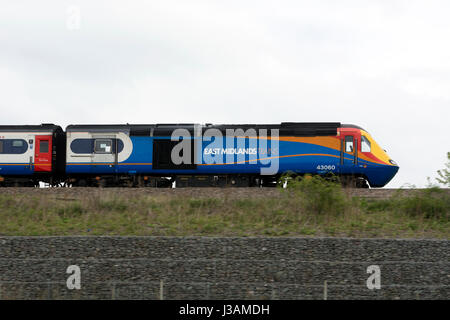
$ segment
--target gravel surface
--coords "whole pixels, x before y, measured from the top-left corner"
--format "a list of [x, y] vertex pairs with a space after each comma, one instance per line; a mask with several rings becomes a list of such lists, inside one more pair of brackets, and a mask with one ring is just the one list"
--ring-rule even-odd
[[[407, 240], [328, 238], [276, 238], [264, 237], [232, 238], [210, 237], [0, 237], [0, 299], [159, 299], [161, 295], [165, 299], [323, 299], [325, 281], [327, 281], [327, 299], [450, 299], [450, 240]], [[70, 290], [66, 287], [67, 267], [75, 264], [81, 269], [81, 290]], [[368, 266], [379, 266], [381, 289], [371, 289], [367, 288]]]

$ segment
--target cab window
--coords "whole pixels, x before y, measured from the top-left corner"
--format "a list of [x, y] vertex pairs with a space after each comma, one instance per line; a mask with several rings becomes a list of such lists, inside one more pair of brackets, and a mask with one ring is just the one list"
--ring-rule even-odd
[[371, 144], [369, 140], [366, 137], [362, 135], [361, 138], [361, 152], [371, 152]]
[[94, 149], [95, 153], [112, 153], [112, 140], [110, 139], [96, 139], [95, 142]]
[[353, 153], [354, 149], [353, 142], [353, 136], [346, 136], [345, 139], [345, 152], [352, 153]]

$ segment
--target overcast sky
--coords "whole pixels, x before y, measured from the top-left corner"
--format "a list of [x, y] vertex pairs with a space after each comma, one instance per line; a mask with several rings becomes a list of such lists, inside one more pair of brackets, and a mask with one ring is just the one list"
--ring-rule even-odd
[[400, 171], [387, 187], [399, 187], [408, 183], [420, 186], [426, 186], [428, 176], [434, 178], [437, 170], [443, 168], [449, 150], [450, 83], [450, 3], [446, 1], [373, 1], [260, 1], [207, 0], [203, 1], [122, 1], [0, 0], [0, 124], [35, 124], [52, 122], [64, 126], [77, 123], [156, 123], [172, 122], [217, 123], [262, 123], [335, 121], [356, 124], [365, 128], [400, 166]]

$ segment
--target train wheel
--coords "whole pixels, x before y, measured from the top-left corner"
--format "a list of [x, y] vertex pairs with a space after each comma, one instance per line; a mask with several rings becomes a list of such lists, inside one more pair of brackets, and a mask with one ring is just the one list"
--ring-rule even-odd
[[77, 181], [76, 186], [79, 187], [86, 187], [87, 185], [87, 181], [85, 179], [81, 179]]
[[356, 181], [356, 188], [369, 188], [369, 185], [366, 179], [362, 178], [358, 178]]
[[340, 179], [341, 183], [344, 188], [356, 188], [357, 186], [356, 182], [356, 178], [353, 176], [341, 176]]

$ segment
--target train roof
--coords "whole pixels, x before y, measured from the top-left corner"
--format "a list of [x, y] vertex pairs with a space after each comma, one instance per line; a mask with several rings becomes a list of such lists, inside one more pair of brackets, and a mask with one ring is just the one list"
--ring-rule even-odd
[[344, 128], [353, 128], [363, 130], [367, 132], [368, 131], [359, 126], [351, 124], [342, 124], [341, 127]]
[[252, 129], [258, 130], [263, 129], [278, 129], [281, 136], [316, 136], [337, 135], [337, 128], [341, 127], [341, 123], [337, 122], [283, 122], [280, 124], [212, 124], [208, 123], [203, 125], [191, 123], [157, 124], [107, 124], [69, 125], [66, 129], [67, 132], [78, 132], [82, 131], [99, 132], [112, 132], [110, 130], [126, 132], [133, 136], [164, 136], [171, 135], [175, 129], [186, 129], [190, 132], [193, 133], [196, 126], [200, 126], [203, 132], [208, 129], [217, 129], [225, 134], [227, 129], [241, 129], [245, 130]]
[[[253, 129], [257, 130], [262, 129], [278, 129], [281, 136], [293, 135], [294, 136], [315, 136], [336, 135], [338, 127], [347, 128], [354, 128], [367, 131], [359, 126], [351, 124], [342, 124], [338, 122], [283, 122], [279, 124], [211, 124], [209, 123], [201, 125], [192, 123], [138, 124], [99, 124], [71, 125], [67, 126], [66, 131], [69, 132], [85, 131], [98, 132], [111, 132], [111, 130], [125, 132], [133, 136], [157, 136], [170, 135], [176, 129], [182, 128], [194, 133], [194, 128], [199, 125], [203, 131], [212, 128], [217, 129], [224, 133], [228, 129], [242, 129], [244, 130]], [[62, 131], [61, 127], [57, 125], [48, 123], [37, 125], [0, 125], [0, 132], [19, 131], [23, 132], [58, 131]]]
[[57, 125], [48, 123], [49, 124], [31, 125], [0, 125], [0, 132], [32, 132], [51, 131], [51, 132], [58, 131], [62, 131], [61, 127]]
[[130, 135], [135, 136], [149, 136], [153, 132], [156, 125], [146, 124], [91, 124], [87, 125], [70, 125], [66, 127], [66, 132], [78, 132], [82, 131], [95, 132], [110, 132], [112, 131], [125, 132]]

